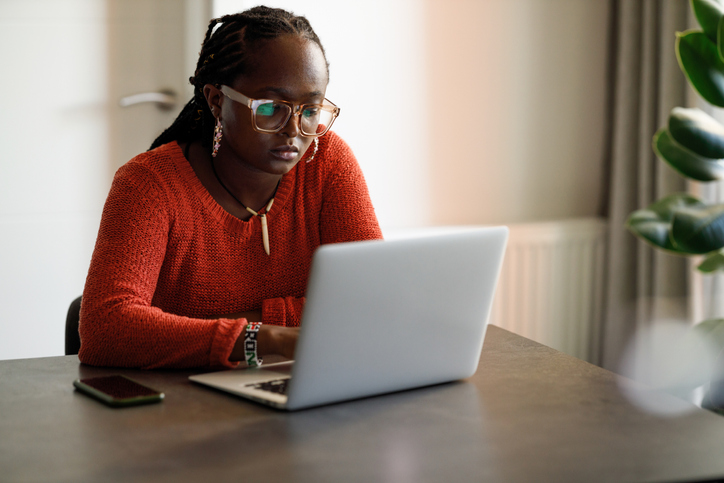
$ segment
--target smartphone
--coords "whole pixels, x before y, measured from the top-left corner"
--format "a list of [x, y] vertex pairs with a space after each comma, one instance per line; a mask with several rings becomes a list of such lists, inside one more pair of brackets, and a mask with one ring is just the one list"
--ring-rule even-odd
[[77, 389], [86, 394], [97, 399], [106, 404], [113, 407], [122, 407], [160, 402], [164, 397], [163, 393], [143, 385], [125, 376], [119, 375], [106, 376], [76, 380], [72, 383]]

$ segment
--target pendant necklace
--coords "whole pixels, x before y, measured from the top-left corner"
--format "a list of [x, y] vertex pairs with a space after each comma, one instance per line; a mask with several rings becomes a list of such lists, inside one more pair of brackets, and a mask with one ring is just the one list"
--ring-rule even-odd
[[225, 184], [221, 179], [216, 170], [213, 157], [211, 161], [212, 170], [218, 182], [227, 192], [230, 195], [243, 207], [254, 216], [258, 216], [260, 218], [262, 231], [262, 238], [264, 249], [267, 255], [270, 255], [270, 250], [268, 228], [266, 215], [271, 208], [274, 201], [274, 196], [269, 202], [264, 209], [264, 213], [260, 213], [248, 207], [237, 198]]

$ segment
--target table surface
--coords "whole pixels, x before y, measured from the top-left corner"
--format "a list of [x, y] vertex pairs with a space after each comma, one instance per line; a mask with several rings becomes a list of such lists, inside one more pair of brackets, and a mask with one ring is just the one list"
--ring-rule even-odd
[[[290, 413], [278, 411], [188, 382], [187, 376], [200, 371], [147, 371], [106, 369], [80, 365], [76, 356], [0, 361], [0, 481], [155, 481], [232, 481], [366, 482], [487, 481], [495, 482], [702, 481], [724, 474], [724, 418], [694, 407], [683, 416], [663, 418], [636, 408], [620, 393], [617, 375], [496, 327], [489, 326], [478, 372], [468, 380]], [[159, 404], [113, 410], [74, 390], [72, 380], [120, 372], [165, 392], [167, 398]], [[689, 404], [670, 396], [642, 390], [642, 394], [665, 406], [685, 407]]]

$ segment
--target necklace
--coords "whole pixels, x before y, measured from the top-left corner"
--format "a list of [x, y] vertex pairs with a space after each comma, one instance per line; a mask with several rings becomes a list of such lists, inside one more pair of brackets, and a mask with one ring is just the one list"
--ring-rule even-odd
[[248, 207], [237, 198], [225, 184], [221, 179], [217, 172], [214, 162], [214, 158], [211, 161], [212, 170], [218, 182], [227, 192], [230, 195], [246, 210], [254, 216], [258, 216], [260, 217], [262, 232], [262, 238], [264, 249], [267, 255], [270, 255], [269, 236], [268, 231], [267, 218], [266, 216], [271, 208], [274, 201], [274, 196], [269, 202], [264, 209], [264, 213], [260, 213]]

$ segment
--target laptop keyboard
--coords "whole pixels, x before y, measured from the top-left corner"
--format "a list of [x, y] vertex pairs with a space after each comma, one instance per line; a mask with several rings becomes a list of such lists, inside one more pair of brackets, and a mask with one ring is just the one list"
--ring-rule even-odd
[[248, 384], [245, 386], [282, 395], [286, 395], [288, 384], [289, 378], [280, 379], [257, 383]]

